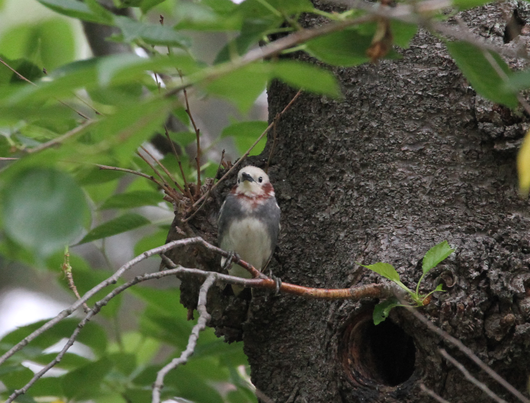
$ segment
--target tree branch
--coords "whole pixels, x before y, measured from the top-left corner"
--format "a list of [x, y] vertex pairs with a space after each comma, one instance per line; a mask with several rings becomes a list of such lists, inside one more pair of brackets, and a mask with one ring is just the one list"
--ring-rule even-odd
[[210, 317], [210, 316], [206, 308], [208, 290], [214, 283], [217, 277], [216, 273], [210, 273], [202, 285], [200, 289], [197, 309], [200, 315], [197, 323], [193, 328], [189, 337], [188, 344], [186, 348], [179, 357], [174, 359], [157, 373], [157, 377], [153, 386], [152, 399], [152, 403], [160, 403], [160, 393], [164, 385], [164, 379], [167, 374], [178, 366], [187, 362], [189, 358], [194, 352], [200, 332], [205, 329]]
[[470, 374], [470, 372], [460, 363], [456, 359], [449, 355], [445, 349], [439, 349], [440, 354], [446, 359], [454, 365], [468, 380], [484, 392], [492, 399], [498, 403], [508, 403], [503, 399], [498, 396], [490, 389], [483, 383]]
[[415, 309], [408, 309], [415, 317], [432, 331], [440, 336], [445, 340], [452, 344], [465, 354], [484, 371], [511, 393], [520, 401], [524, 403], [530, 403], [530, 400], [528, 399], [520, 392], [482, 361], [473, 351], [463, 344], [463, 343], [435, 325], [426, 318]]

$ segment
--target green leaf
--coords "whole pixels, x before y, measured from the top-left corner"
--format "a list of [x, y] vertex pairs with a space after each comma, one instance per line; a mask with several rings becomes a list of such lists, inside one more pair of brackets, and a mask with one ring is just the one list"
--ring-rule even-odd
[[399, 302], [396, 297], [392, 297], [378, 304], [374, 307], [373, 314], [373, 319], [374, 325], [377, 325], [385, 320], [388, 316], [392, 308], [399, 306]]
[[99, 209], [102, 210], [108, 209], [125, 208], [134, 208], [144, 206], [151, 206], [156, 205], [162, 201], [162, 194], [157, 192], [145, 191], [132, 191], [128, 192], [114, 195], [105, 201]]
[[141, 215], [134, 213], [128, 213], [104, 223], [93, 229], [81, 240], [80, 244], [85, 243], [123, 233], [151, 223], [150, 221]]
[[369, 265], [368, 266], [360, 264], [360, 265], [373, 271], [377, 273], [386, 278], [395, 282], [400, 282], [400, 277], [398, 273], [395, 269], [391, 264], [379, 262], [375, 264]]
[[240, 35], [232, 41], [228, 42], [217, 55], [215, 59], [214, 64], [225, 62], [232, 60], [234, 57], [241, 56], [248, 51], [251, 46], [258, 43], [260, 39], [262, 39], [264, 35], [277, 25], [277, 21], [273, 21], [264, 19], [244, 19], [241, 29]]
[[300, 88], [311, 92], [328, 95], [335, 98], [340, 96], [340, 87], [334, 75], [329, 71], [311, 64], [292, 61], [280, 61], [272, 64], [274, 76], [288, 84], [296, 88]]
[[96, 23], [107, 25], [111, 25], [113, 20], [113, 14], [109, 11], [100, 6], [100, 10], [98, 12], [94, 12], [94, 6], [92, 3], [90, 6], [83, 2], [75, 0], [37, 0], [42, 4], [60, 14], [86, 21]]
[[[65, 338], [69, 338], [77, 327], [79, 320], [69, 318], [63, 320], [48, 330], [37, 337], [30, 343], [29, 350], [25, 349], [24, 351], [31, 351], [33, 347], [33, 354], [42, 352], [41, 351], [54, 345]], [[87, 322], [78, 336], [78, 341], [90, 347], [96, 355], [100, 355], [105, 351], [107, 343], [107, 336], [103, 328], [93, 322]], [[3, 337], [0, 344], [10, 347], [16, 344], [49, 321], [47, 320], [42, 320], [16, 329]]]
[[[222, 131], [221, 138], [232, 136], [235, 142], [237, 150], [241, 154], [245, 153], [269, 125], [264, 121], [247, 121], [245, 122], [237, 122], [227, 127]], [[250, 155], [259, 155], [264, 149], [266, 142], [266, 136], [261, 140], [251, 152]]]
[[393, 43], [398, 46], [404, 49], [408, 48], [410, 42], [418, 30], [418, 24], [409, 24], [401, 21], [395, 20], [390, 21], [391, 30], [393, 37]]
[[270, 76], [270, 65], [263, 63], [255, 63], [228, 73], [213, 81], [198, 84], [205, 87], [207, 91], [220, 97], [225, 98], [231, 101], [244, 113], [248, 111], [256, 99], [265, 89]]
[[142, 0], [140, 6], [143, 13], [145, 14], [151, 9], [157, 5], [164, 2], [166, 0]]
[[[37, 65], [26, 59], [18, 59], [12, 60], [3, 54], [0, 54], [0, 59], [2, 60], [24, 77], [32, 81], [36, 80], [43, 76], [43, 72]], [[16, 83], [25, 83], [18, 75], [6, 67], [2, 65], [0, 67], [0, 86], [10, 85]], [[3, 43], [4, 36], [0, 42], [0, 48], [4, 50]]]
[[108, 358], [103, 358], [100, 360], [67, 373], [63, 378], [62, 387], [65, 394], [69, 399], [82, 400], [88, 400], [99, 396], [102, 392], [102, 384], [106, 375], [112, 368], [112, 361]]
[[372, 35], [362, 35], [356, 30], [345, 30], [336, 32], [310, 40], [306, 44], [306, 50], [309, 54], [326, 63], [331, 65], [348, 67], [358, 65], [366, 62], [370, 59], [366, 55], [366, 51], [371, 44], [372, 40]]
[[[55, 365], [54, 368], [58, 368], [70, 370], [87, 364], [91, 361], [88, 358], [75, 354], [67, 352], [62, 358], [60, 362]], [[31, 361], [42, 365], [46, 365], [55, 359], [58, 353], [49, 353], [36, 356]]]
[[478, 94], [494, 102], [505, 105], [513, 109], [518, 106], [517, 93], [508, 90], [504, 78], [500, 76], [495, 67], [492, 66], [486, 55], [496, 63], [496, 67], [502, 70], [505, 76], [509, 78], [512, 74], [511, 70], [501, 57], [496, 52], [483, 50], [466, 42], [457, 41], [453, 42], [445, 42], [450, 54], [467, 79]]
[[[29, 395], [36, 397], [34, 398], [45, 396], [63, 396], [62, 383], [62, 379], [58, 377], [43, 377], [39, 379], [39, 381], [34, 384], [29, 391]], [[16, 401], [22, 403], [18, 398]], [[46, 364], [52, 360], [50, 359]]]
[[43, 257], [50, 255], [73, 241], [81, 233], [83, 221], [89, 212], [85, 197], [81, 189], [69, 175], [55, 169], [43, 168], [30, 168], [20, 172], [9, 180], [2, 189], [2, 194], [4, 202], [2, 208], [3, 223], [6, 233], [16, 241]]
[[197, 135], [196, 133], [192, 132], [170, 132], [169, 134], [171, 139], [176, 142], [176, 143], [182, 147], [185, 147], [196, 141]]
[[136, 21], [130, 18], [122, 16], [119, 16], [114, 18], [116, 25], [121, 29], [123, 36], [123, 41], [128, 42], [133, 42], [137, 40], [143, 40], [145, 43], [153, 45], [162, 45], [186, 48], [191, 45], [189, 38], [176, 31], [169, 27], [165, 26], [145, 23]]
[[[49, 71], [58, 66], [72, 61], [75, 56], [75, 47], [74, 34], [72, 24], [66, 21], [62, 18], [54, 18], [42, 21], [19, 25], [9, 30], [1, 37], [0, 44], [0, 48], [7, 57], [13, 59], [26, 58], [43, 67]], [[39, 68], [40, 76], [42, 76], [42, 69]], [[25, 77], [33, 81], [33, 78]], [[23, 72], [18, 72], [25, 76]]]
[[481, 6], [485, 4], [490, 3], [490, 0], [453, 0], [453, 6], [457, 7], [460, 10], [465, 10]]
[[[71, 255], [70, 260], [72, 268], [72, 275], [77, 288], [80, 295], [83, 295], [97, 285], [109, 278], [114, 273], [104, 270], [96, 270], [77, 264], [77, 260], [75, 255]], [[119, 312], [122, 302], [123, 294], [119, 294], [111, 299], [101, 310], [101, 315], [108, 318], [115, 318]], [[88, 305], [91, 306], [96, 302], [104, 297], [110, 292], [123, 283], [120, 279], [116, 285], [109, 285], [97, 293], [88, 300]], [[69, 287], [66, 281], [60, 283], [66, 289]], [[106, 346], [98, 346], [102, 348]]]
[[451, 248], [447, 242], [448, 241], [443, 241], [430, 249], [425, 255], [423, 259], [422, 268], [424, 274], [426, 273], [436, 266], [454, 252], [454, 249]]
[[31, 380], [34, 374], [31, 370], [24, 366], [19, 365], [16, 367], [7, 367], [5, 372], [0, 373], [0, 380], [7, 388], [12, 390], [22, 388], [25, 384]]
[[[219, 7], [213, 7], [202, 1], [200, 2], [181, 2], [175, 9], [176, 17], [179, 21], [173, 29], [182, 30], [211, 31], [239, 31], [241, 24], [241, 13], [237, 12], [237, 5], [231, 2], [226, 8], [222, 5]], [[218, 0], [219, 3], [223, 3], [222, 1]], [[228, 11], [232, 8], [232, 12]], [[228, 4], [225, 1], [224, 5]]]
[[137, 256], [147, 251], [156, 247], [164, 245], [166, 241], [169, 229], [165, 229], [157, 232], [155, 234], [151, 234], [145, 237], [138, 241], [134, 247], [134, 255]]
[[125, 165], [130, 161], [136, 150], [143, 142], [161, 127], [171, 107], [172, 100], [160, 99], [143, 103], [127, 104], [120, 105], [120, 109], [113, 115], [106, 116], [93, 125], [87, 142], [82, 145], [76, 138], [65, 142], [59, 151], [70, 159], [88, 162], [109, 164], [109, 156], [116, 160], [111, 165]]

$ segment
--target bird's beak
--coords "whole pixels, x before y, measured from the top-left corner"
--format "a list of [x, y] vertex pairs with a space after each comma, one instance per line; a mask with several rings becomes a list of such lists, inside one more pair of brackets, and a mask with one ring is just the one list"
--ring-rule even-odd
[[255, 181], [251, 175], [245, 172], [243, 172], [242, 175], [242, 180], [244, 181], [255, 182]]

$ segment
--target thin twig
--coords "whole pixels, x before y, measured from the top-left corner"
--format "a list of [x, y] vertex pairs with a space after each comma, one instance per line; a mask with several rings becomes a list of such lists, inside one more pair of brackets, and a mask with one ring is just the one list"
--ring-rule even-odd
[[130, 169], [117, 167], [98, 164], [95, 164], [99, 169], [104, 170], [109, 170], [122, 172], [129, 173], [135, 175], [140, 176], [152, 181], [157, 184], [160, 188], [164, 188], [163, 184], [158, 181], [154, 176]]
[[[245, 153], [243, 155], [223, 176], [219, 181], [214, 184], [202, 197], [193, 204], [194, 208], [208, 196], [218, 185], [228, 177], [231, 173], [242, 161], [246, 159], [250, 152], [268, 132], [274, 125], [274, 121], [272, 121], [264, 131]], [[279, 113], [281, 117], [293, 104], [300, 95], [303, 90], [299, 90], [295, 96], [291, 100], [285, 108]]]
[[32, 154], [39, 152], [43, 150], [59, 144], [68, 139], [80, 133], [87, 128], [96, 123], [96, 120], [91, 120], [89, 119], [73, 129], [62, 135], [58, 137], [40, 145], [31, 149], [27, 150], [27, 153]]
[[164, 125], [165, 133], [165, 135], [167, 139], [171, 146], [174, 155], [178, 163], [181, 174], [184, 184], [184, 190], [183, 194], [186, 193], [186, 194], [190, 200], [190, 203], [193, 199], [189, 187], [185, 173], [183, 169], [180, 157], [176, 150], [174, 143], [171, 139], [168, 130], [167, 125]]
[[[298, 296], [311, 299], [323, 299], [327, 300], [344, 299], [348, 299], [357, 300], [363, 298], [382, 298], [394, 295], [394, 291], [391, 286], [384, 284], [369, 284], [343, 289], [335, 289], [313, 288], [282, 282], [279, 289], [279, 292]], [[251, 288], [260, 288], [272, 290], [277, 290], [277, 282], [258, 271], [252, 265], [233, 255], [233, 263], [237, 264], [250, 272], [253, 277], [252, 279], [247, 279], [219, 274], [219, 278], [228, 283], [240, 285]], [[208, 249], [225, 257], [229, 257], [230, 253], [214, 246], [201, 239], [201, 244]], [[166, 267], [173, 268], [179, 267], [165, 255], [161, 255]]]
[[266, 166], [265, 172], [268, 173], [268, 171], [272, 158], [276, 144], [277, 138], [277, 123], [279, 122], [281, 114], [277, 114], [275, 117], [274, 122], [273, 129], [273, 142], [270, 149], [268, 160]]
[[[201, 205], [193, 211], [193, 213], [189, 216], [181, 220], [184, 224], [185, 223], [192, 219], [201, 209], [205, 206], [208, 199], [206, 198], [205, 198]], [[215, 176], [216, 178], [219, 173], [222, 165], [223, 159], [224, 161], [225, 150], [223, 149], [220, 162], [217, 170]], [[210, 194], [211, 190], [211, 188], [207, 191], [206, 195]]]
[[115, 283], [123, 274], [138, 263], [154, 255], [166, 252], [176, 247], [190, 245], [205, 242], [199, 237], [194, 237], [170, 242], [164, 245], [145, 252], [131, 260], [122, 266], [111, 276], [91, 289], [69, 307], [61, 312], [52, 319], [37, 329], [14, 346], [0, 357], [0, 366], [9, 358], [24, 347], [41, 334], [53, 327], [63, 319], [67, 317], [77, 310], [84, 303], [99, 291], [108, 286]]
[[160, 393], [164, 385], [164, 378], [170, 371], [187, 362], [189, 358], [194, 352], [200, 332], [205, 329], [207, 324], [210, 319], [210, 315], [207, 311], [206, 307], [208, 290], [209, 290], [216, 280], [217, 274], [211, 272], [201, 286], [199, 294], [197, 309], [199, 313], [199, 318], [197, 323], [193, 328], [189, 337], [188, 343], [186, 348], [179, 357], [174, 359], [168, 364], [163, 367], [157, 374], [156, 380], [153, 386], [152, 399], [152, 403], [160, 403]]
[[522, 402], [525, 403], [530, 403], [530, 400], [526, 398], [526, 397], [481, 360], [477, 357], [475, 353], [460, 341], [435, 325], [426, 318], [415, 309], [409, 309], [409, 312], [414, 315], [417, 319], [425, 325], [432, 331], [455, 346], [466, 355], [484, 371]]
[[446, 359], [454, 365], [468, 380], [484, 392], [492, 399], [498, 403], [507, 403], [506, 401], [498, 396], [482, 382], [481, 382], [473, 376], [471, 374], [463, 365], [450, 355], [449, 355], [445, 349], [439, 349], [440, 354]]
[[421, 383], [420, 385], [420, 389], [438, 402], [441, 403], [451, 403], [437, 394], [432, 390], [426, 387], [424, 383]]
[[[79, 294], [74, 282], [72, 272], [72, 268], [70, 264], [70, 258], [69, 249], [67, 245], [65, 248], [64, 259], [61, 268], [67, 280], [69, 287], [74, 294], [78, 298], [76, 299], [81, 299], [81, 296]], [[86, 303], [83, 303], [83, 308], [85, 313], [89, 312], [90, 309]]]
[[[149, 160], [143, 155], [139, 152], [137, 150], [136, 154], [146, 162], [155, 173], [161, 180], [161, 186], [164, 190], [175, 202], [179, 200], [179, 196], [173, 188], [169, 185], [165, 179]], [[153, 158], [152, 155], [151, 158]]]
[[[181, 192], [181, 193], [185, 193], [183, 189], [173, 177], [171, 174], [163, 164], [148, 151], [145, 147], [141, 146], [141, 149], [150, 157], [157, 163], [157, 165], [161, 167], [166, 174], [174, 183]], [[168, 187], [169, 187], [169, 183], [165, 182]]]
[[[509, 78], [507, 75], [489, 51], [483, 50], [483, 54], [486, 59], [505, 83], [509, 83]], [[519, 102], [527, 113], [530, 114], [530, 106], [526, 100], [522, 95], [518, 94], [517, 98]]]
[[109, 301], [130, 287], [138, 283], [149, 280], [156, 279], [172, 275], [179, 274], [182, 270], [188, 270], [181, 267], [179, 269], [169, 270], [161, 272], [151, 273], [137, 276], [132, 280], [116, 288], [105, 296], [102, 300], [96, 302], [93, 309], [89, 311], [77, 326], [63, 348], [59, 353], [54, 360], [53, 360], [38, 372], [34, 376], [25, 386], [18, 390], [15, 390], [5, 403], [10, 403], [19, 396], [26, 393], [33, 384], [52, 368], [60, 362], [66, 353], [74, 343], [81, 329], [101, 310], [103, 306], [107, 305]]
[[[1, 58], [0, 57], [0, 62], [14, 73], [20, 78], [30, 84], [36, 87], [37, 87], [37, 84], [33, 83], [33, 82], [22, 75], [14, 69], [7, 63]], [[90, 118], [70, 105], [62, 101], [55, 97], [54, 97], [58, 102], [75, 112], [80, 116], [86, 120], [90, 120]]]
[[[158, 272], [145, 274], [137, 276], [132, 280], [116, 288], [99, 301], [94, 304], [94, 308], [87, 313], [56, 358], [35, 375], [24, 387], [14, 392], [7, 402], [11, 402], [18, 396], [25, 393], [34, 383], [59, 362], [73, 344], [79, 333], [86, 323], [106, 305], [112, 299], [128, 288], [138, 283], [149, 280], [162, 278], [167, 276], [187, 274], [205, 278], [211, 278], [211, 282], [218, 281], [250, 287], [257, 287], [275, 289], [276, 283], [269, 279], [248, 279], [217, 273], [174, 265], [168, 258], [162, 255], [168, 265], [176, 268]], [[162, 246], [147, 251], [128, 262], [111, 276], [90, 290], [72, 305], [25, 338], [14, 346], [0, 358], [0, 365], [30, 342], [68, 316], [99, 291], [108, 286], [115, 283], [125, 272], [140, 262], [156, 254], [162, 254], [180, 246], [187, 246], [195, 244], [200, 244], [226, 257], [230, 254], [210, 244], [199, 237], [195, 237], [171, 242]], [[392, 294], [389, 288], [381, 284], [372, 284], [345, 290], [323, 290], [313, 289], [282, 283], [281, 291], [312, 298], [322, 298], [326, 299], [334, 293], [336, 298], [345, 298], [357, 300], [364, 297], [379, 298]], [[244, 267], [252, 267], [246, 262], [236, 259], [237, 263]], [[302, 294], [292, 291], [298, 289], [305, 289], [306, 293]], [[310, 290], [322, 291], [314, 293]]]
[[201, 173], [200, 175], [201, 167], [200, 163], [201, 159], [200, 134], [200, 130], [197, 126], [193, 117], [191, 113], [191, 109], [190, 109], [188, 97], [186, 89], [183, 89], [184, 98], [185, 98], [186, 109], [186, 113], [188, 114], [196, 135], [196, 148], [197, 146], [196, 154], [196, 158], [195, 158], [197, 166], [197, 185], [195, 191], [195, 196], [199, 195], [201, 184]]

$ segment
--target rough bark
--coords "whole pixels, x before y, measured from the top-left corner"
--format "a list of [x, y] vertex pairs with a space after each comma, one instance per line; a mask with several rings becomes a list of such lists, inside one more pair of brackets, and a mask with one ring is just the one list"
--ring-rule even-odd
[[[306, 93], [279, 123], [276, 149], [270, 174], [282, 212], [282, 233], [278, 261], [273, 261], [272, 270], [285, 281], [313, 287], [340, 288], [381, 281], [380, 277], [357, 265], [384, 261], [397, 267], [404, 283], [414, 287], [421, 275], [421, 259], [426, 250], [446, 239], [457, 251], [425, 280], [424, 290], [432, 290], [440, 281], [456, 283], [445, 292], [435, 294], [429, 306], [421, 310], [431, 321], [463, 342], [518, 389], [525, 390], [530, 366], [530, 245], [528, 203], [517, 195], [514, 139], [521, 138], [528, 125], [526, 115], [509, 112], [478, 97], [460, 73], [441, 43], [426, 32], [420, 32], [400, 60], [334, 71], [343, 85], [344, 100], [334, 100]], [[458, 351], [427, 330], [406, 311], [395, 308], [388, 323], [379, 329], [370, 324], [371, 309], [376, 301], [317, 301], [283, 296], [265, 298], [255, 293], [250, 307], [249, 320], [243, 324], [245, 349], [251, 365], [253, 383], [275, 402], [424, 402], [430, 399], [418, 389], [421, 382], [452, 402], [475, 402], [486, 397], [439, 355], [438, 348], [444, 346], [476, 376], [508, 401], [515, 400], [482, 373]], [[462, 15], [475, 32], [502, 46], [506, 19], [500, 7], [493, 5]], [[273, 118], [296, 92], [283, 84], [274, 83], [269, 90], [269, 115]]]

